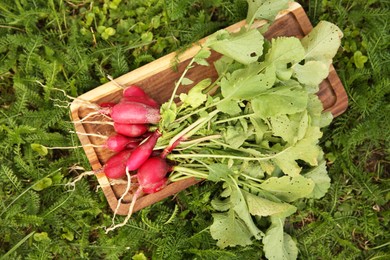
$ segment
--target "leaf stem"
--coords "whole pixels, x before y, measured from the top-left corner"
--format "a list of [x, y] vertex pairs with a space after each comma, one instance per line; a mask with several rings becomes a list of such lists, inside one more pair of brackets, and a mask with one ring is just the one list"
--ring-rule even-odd
[[231, 121], [237, 120], [243, 118], [250, 117], [255, 115], [255, 113], [250, 113], [252, 114], [246, 114], [234, 117], [230, 117], [226, 119], [219, 120], [213, 123], [216, 124], [225, 123]]
[[264, 157], [259, 158], [259, 157], [238, 156], [233, 155], [215, 154], [171, 154], [166, 157], [169, 159], [175, 159], [180, 158], [185, 159], [206, 158], [215, 158], [228, 159], [232, 159], [248, 161], [264, 161], [272, 159], [276, 157], [290, 149], [292, 147], [289, 147], [284, 150], [278, 153], [274, 154], [270, 156]]
[[170, 175], [169, 179], [174, 182], [177, 181], [193, 177], [201, 179], [207, 179], [208, 175], [207, 173], [197, 170], [196, 170], [181, 166], [174, 166], [173, 171], [177, 173], [175, 173]]
[[170, 108], [176, 95], [178, 89], [185, 76], [189, 70], [192, 66], [193, 62], [194, 64], [195, 58], [196, 57], [192, 58], [190, 62], [186, 67], [179, 79], [175, 84], [175, 86], [171, 96], [167, 107]]
[[161, 156], [164, 158], [182, 141], [180, 140], [185, 140], [197, 132], [205, 123], [209, 122], [211, 118], [215, 116], [219, 111], [220, 110], [216, 110], [212, 112], [208, 115], [208, 116], [200, 118], [180, 132], [175, 136], [171, 139], [168, 145], [164, 150]]

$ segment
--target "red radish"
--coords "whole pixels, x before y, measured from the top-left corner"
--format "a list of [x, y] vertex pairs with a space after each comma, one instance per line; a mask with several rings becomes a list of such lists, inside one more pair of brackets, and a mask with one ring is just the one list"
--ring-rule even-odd
[[125, 97], [125, 95], [121, 100], [120, 102], [138, 102], [144, 104], [145, 104], [154, 108], [159, 108], [160, 106], [155, 100], [147, 96], [129, 96]]
[[137, 176], [138, 182], [142, 188], [144, 193], [152, 193], [156, 192], [164, 187], [167, 181], [166, 175], [170, 169], [170, 167], [166, 161], [166, 160], [159, 157], [150, 157], [140, 166], [137, 172]]
[[106, 140], [105, 147], [112, 151], [117, 152], [119, 152], [125, 149], [126, 148], [134, 148], [138, 146], [140, 142], [140, 139], [128, 137], [120, 134], [116, 134], [116, 135], [111, 136]]
[[151, 194], [161, 190], [162, 189], [166, 186], [167, 182], [167, 178], [164, 178], [157, 182], [149, 184], [148, 186], [142, 187], [142, 190], [144, 193]]
[[128, 159], [132, 152], [132, 150], [128, 149], [126, 149], [116, 154], [109, 158], [105, 164], [99, 169], [92, 171], [87, 171], [81, 174], [71, 182], [67, 185], [73, 186], [84, 177], [88, 175], [94, 175], [99, 173], [104, 172], [107, 177], [113, 179], [118, 179], [122, 178], [127, 175], [126, 174], [126, 163]]
[[136, 96], [137, 97], [142, 97], [147, 95], [142, 88], [139, 87], [135, 85], [131, 85], [127, 87], [123, 90], [123, 96], [126, 97]]
[[126, 169], [129, 171], [137, 170], [151, 155], [158, 139], [161, 135], [161, 132], [157, 129], [152, 135], [147, 138], [145, 142], [141, 143], [137, 148], [135, 148], [132, 154], [129, 158], [126, 165]]
[[103, 167], [103, 171], [108, 178], [117, 179], [123, 178], [126, 174], [126, 163], [128, 159], [131, 155], [133, 150], [127, 149], [116, 154], [109, 158]]
[[145, 124], [123, 124], [114, 122], [114, 128], [117, 133], [130, 137], [138, 137], [142, 135], [148, 131], [148, 126]]
[[[137, 177], [138, 182], [139, 186], [133, 195], [132, 200], [130, 204], [128, 213], [125, 219], [122, 223], [115, 225], [114, 224], [109, 228], [106, 229], [106, 233], [111, 231], [126, 224], [130, 218], [133, 212], [134, 206], [138, 198], [142, 192], [147, 193], [154, 193], [162, 189], [166, 185], [167, 181], [166, 175], [170, 170], [171, 168], [166, 161], [166, 160], [159, 157], [151, 157], [146, 160], [142, 166], [138, 169], [137, 174], [130, 177]], [[129, 189], [131, 180], [129, 178], [127, 190]], [[113, 213], [115, 217], [117, 210]]]
[[155, 108], [159, 108], [159, 104], [153, 99], [146, 94], [143, 89], [135, 85], [132, 85], [123, 90], [123, 97], [121, 101], [121, 102], [125, 101], [129, 101], [142, 103], [150, 106]]
[[113, 102], [103, 102], [105, 103], [100, 103], [99, 106], [102, 107], [112, 107], [117, 104]]
[[102, 108], [99, 112], [103, 114], [110, 115], [113, 121], [117, 123], [128, 124], [157, 124], [161, 118], [159, 109], [154, 108], [144, 104], [136, 102], [127, 102], [125, 103], [121, 103], [117, 104], [111, 108]]

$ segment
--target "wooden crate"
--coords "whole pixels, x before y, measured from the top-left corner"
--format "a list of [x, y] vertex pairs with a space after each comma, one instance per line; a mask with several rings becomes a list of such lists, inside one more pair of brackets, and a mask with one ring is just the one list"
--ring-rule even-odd
[[[126, 85], [135, 84], [140, 86], [152, 97], [160, 103], [167, 101], [171, 95], [174, 85], [191, 59], [199, 51], [199, 46], [196, 45], [179, 55], [179, 64], [177, 72], [172, 69], [172, 63], [177, 53], [172, 53], [115, 79], [119, 84]], [[277, 19], [264, 35], [268, 39], [279, 36], [296, 36], [301, 38], [311, 31], [312, 26], [303, 8], [298, 3], [291, 3], [288, 10], [279, 14]], [[81, 133], [99, 133], [105, 135], [113, 134], [113, 127], [105, 125], [82, 123], [75, 123], [75, 130], [80, 133], [79, 138], [93, 170], [99, 169], [112, 154], [108, 150], [90, 146], [90, 144], [100, 145], [104, 140], [100, 138], [86, 136]], [[347, 95], [339, 78], [332, 65], [328, 78], [321, 83], [318, 95], [323, 104], [324, 110], [332, 112], [334, 116], [338, 116], [346, 110], [348, 103]], [[170, 184], [159, 192], [140, 197], [133, 208], [137, 211], [183, 190], [199, 181], [192, 178]], [[106, 102], [117, 102], [121, 97], [121, 90], [113, 82], [108, 82], [80, 96], [79, 99], [97, 103]], [[112, 210], [116, 209], [118, 205], [118, 200], [124, 192], [126, 185], [122, 184], [111, 185], [104, 173], [96, 174], [100, 186], [103, 191]], [[187, 77], [196, 82], [201, 79], [208, 77], [216, 79], [217, 73], [213, 67], [198, 66], [188, 72]], [[82, 102], [74, 101], [71, 106], [71, 114], [73, 121], [78, 121], [84, 118], [91, 110]], [[123, 215], [127, 214], [131, 197], [131, 191], [125, 197], [118, 209], [118, 214]], [[237, 32], [246, 22], [242, 21], [227, 28], [230, 32]], [[219, 58], [220, 54], [213, 52], [208, 60], [210, 64]], [[264, 21], [256, 21], [255, 26], [259, 27], [264, 24]], [[179, 93], [188, 91], [189, 86], [180, 89]], [[101, 116], [87, 120], [105, 120]]]

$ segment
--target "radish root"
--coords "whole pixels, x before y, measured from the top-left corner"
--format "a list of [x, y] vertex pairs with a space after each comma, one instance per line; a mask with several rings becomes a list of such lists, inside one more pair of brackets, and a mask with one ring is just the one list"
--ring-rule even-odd
[[112, 223], [111, 227], [107, 228], [106, 229], [106, 234], [116, 229], [117, 228], [124, 226], [128, 222], [132, 215], [135, 203], [138, 197], [141, 193], [142, 192], [142, 188], [140, 185], [134, 194], [132, 198], [128, 213], [125, 219], [122, 223], [118, 224], [115, 225], [115, 221], [114, 221], [122, 201], [127, 193], [130, 191], [131, 183], [131, 179], [137, 175], [130, 176], [130, 174], [127, 168], [126, 169], [126, 174], [128, 182], [127, 181], [127, 186], [125, 191], [119, 199], [118, 202], [117, 206], [114, 212], [114, 214], [112, 218]]
[[121, 197], [119, 198], [116, 209], [115, 208], [114, 214], [112, 218], [112, 226], [115, 226], [115, 218], [120, 206], [122, 201], [127, 194], [130, 190], [131, 186], [131, 177], [129, 172], [126, 168], [127, 185], [125, 190]]
[[86, 144], [84, 145], [77, 146], [61, 147], [46, 147], [45, 145], [46, 149], [52, 150], [61, 149], [73, 149], [87, 147], [101, 148], [104, 146], [100, 145], [90, 144]]
[[74, 131], [69, 131], [69, 133], [74, 134], [88, 136], [96, 137], [104, 139], [108, 139], [108, 136], [97, 134], [90, 133], [86, 133]]
[[120, 84], [111, 77], [113, 76], [107, 75], [107, 78], [118, 87], [122, 89], [126, 89], [124, 88], [126, 87]]
[[69, 173], [72, 172], [79, 170], [82, 170], [86, 172], [84, 172], [77, 176], [73, 181], [66, 184], [64, 185], [66, 186], [70, 186], [72, 189], [69, 191], [74, 191], [76, 183], [86, 176], [94, 175], [101, 172], [103, 169], [101, 168], [97, 170], [93, 171], [86, 171], [85, 170], [83, 167], [75, 165], [74, 165], [69, 168]]

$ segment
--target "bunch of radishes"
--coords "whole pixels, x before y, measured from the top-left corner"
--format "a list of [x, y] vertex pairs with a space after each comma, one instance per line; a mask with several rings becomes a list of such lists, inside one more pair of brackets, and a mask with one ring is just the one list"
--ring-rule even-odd
[[[109, 158], [103, 167], [97, 172], [104, 172], [107, 177], [111, 179], [121, 179], [128, 176], [128, 188], [130, 187], [131, 179], [136, 179], [139, 186], [133, 195], [127, 219], [130, 218], [135, 202], [142, 192], [147, 194], [154, 193], [162, 189], [167, 183], [167, 174], [172, 169], [162, 153], [153, 152], [158, 139], [162, 134], [154, 125], [158, 124], [161, 118], [160, 113], [160, 105], [145, 93], [142, 88], [132, 85], [123, 89], [123, 96], [118, 103], [109, 103], [99, 104], [98, 112], [112, 118], [112, 124], [116, 133], [112, 136], [108, 137], [103, 147], [115, 152], [113, 156]], [[107, 229], [108, 232], [125, 223]], [[150, 131], [152, 129], [156, 130]]]
[[161, 135], [160, 130], [149, 131], [151, 125], [159, 123], [160, 119], [160, 113], [159, 104], [151, 98], [138, 86], [132, 85], [124, 89], [122, 99], [117, 103], [109, 103], [101, 104], [99, 112], [108, 116], [112, 119], [114, 128], [116, 134], [108, 138], [106, 142], [105, 147], [112, 151], [116, 152], [106, 163], [102, 169], [107, 177], [111, 179], [119, 179], [125, 177], [127, 172], [134, 172], [132, 178], [136, 177], [141, 188], [144, 193], [153, 193], [161, 189], [166, 183], [166, 175], [170, 167], [164, 158], [152, 153], [158, 139]]

